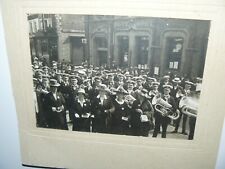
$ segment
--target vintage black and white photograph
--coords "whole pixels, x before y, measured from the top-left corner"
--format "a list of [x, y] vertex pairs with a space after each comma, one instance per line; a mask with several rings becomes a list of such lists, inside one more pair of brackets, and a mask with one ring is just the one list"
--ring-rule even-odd
[[36, 122], [36, 127], [63, 130], [68, 130], [76, 132], [85, 132], [147, 137], [170, 138], [184, 140], [193, 140], [198, 112], [198, 108], [202, 87], [204, 69], [210, 26], [210, 21], [204, 20], [198, 20], [131, 16], [52, 14], [27, 14], [29, 30], [31, 65], [33, 72], [33, 87]]

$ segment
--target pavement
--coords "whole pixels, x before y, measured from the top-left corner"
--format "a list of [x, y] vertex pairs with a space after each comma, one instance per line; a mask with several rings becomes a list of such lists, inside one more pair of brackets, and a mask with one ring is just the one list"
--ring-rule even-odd
[[[188, 139], [188, 135], [181, 134], [181, 128], [178, 129], [178, 133], [170, 133], [174, 130], [174, 126], [173, 126], [170, 124], [169, 126], [168, 124], [167, 133], [166, 137], [169, 138], [176, 139], [180, 139], [187, 140]], [[68, 123], [69, 130], [73, 131], [72, 130], [72, 123]], [[153, 131], [152, 129], [149, 133], [149, 138], [152, 138]], [[161, 133], [159, 133], [157, 137], [160, 138], [161, 138]], [[189, 132], [187, 129], [187, 133]], [[188, 130], [188, 127], [187, 128]]]
[[[181, 134], [181, 130], [183, 129], [179, 128], [177, 133], [172, 133], [170, 132], [174, 131], [174, 126], [170, 125], [168, 125], [167, 131], [166, 138], [179, 139], [187, 140], [188, 139], [188, 135]], [[150, 137], [152, 137], [153, 130], [151, 130], [149, 136]], [[157, 137], [161, 137], [161, 133], [159, 133]], [[188, 131], [187, 132], [188, 134]]]

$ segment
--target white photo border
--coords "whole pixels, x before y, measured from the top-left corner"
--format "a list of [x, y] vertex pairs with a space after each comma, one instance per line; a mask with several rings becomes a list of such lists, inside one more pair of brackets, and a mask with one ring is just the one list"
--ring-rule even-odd
[[[130, 168], [136, 168], [141, 161], [134, 158], [135, 152], [144, 159], [143, 168], [152, 164], [152, 168], [180, 168], [181, 165], [184, 168], [214, 168], [224, 117], [223, 102], [225, 99], [225, 87], [223, 79], [220, 77], [225, 77], [225, 73], [222, 69], [225, 62], [223, 55], [225, 52], [223, 35], [225, 32], [225, 24], [223, 21], [225, 14], [225, 5], [218, 3], [203, 2], [199, 3], [192, 0], [188, 3], [182, 3], [177, 0], [170, 3], [164, 3], [144, 0], [140, 1], [125, 1], [121, 2], [117, 0], [107, 2], [102, 0], [94, 1], [72, 1], [68, 0], [64, 1], [51, 0], [41, 1], [36, 0], [28, 1], [20, 1], [12, 0], [4, 2], [3, 15], [7, 46], [10, 65], [13, 88], [17, 111], [21, 144], [22, 163], [31, 165], [42, 166], [69, 167], [76, 167], [72, 165], [77, 163], [77, 168], [121, 168], [127, 166]], [[33, 90], [28, 28], [27, 13], [75, 14], [81, 14], [122, 15], [185, 19], [206, 20], [210, 20], [210, 31], [203, 78], [203, 88], [199, 107], [194, 140], [181, 140], [171, 139], [149, 138], [92, 133], [83, 133], [79, 132], [37, 128], [32, 97], [32, 90]], [[97, 153], [99, 157], [94, 157], [85, 159], [85, 155]], [[71, 155], [77, 156], [81, 153], [82, 155], [72, 161]], [[107, 158], [103, 152], [111, 153]], [[164, 157], [165, 153], [169, 153], [172, 156]], [[160, 162], [159, 156], [164, 159], [164, 163]], [[118, 163], [119, 158], [123, 158], [123, 162]], [[92, 163], [86, 165], [85, 160]], [[106, 161], [99, 163], [101, 158]], [[53, 158], [47, 158], [46, 153]], [[62, 150], [61, 146], [65, 146], [65, 150]], [[107, 162], [112, 163], [110, 167]], [[147, 162], [146, 157], [150, 156]], [[59, 155], [62, 159], [57, 158]]]

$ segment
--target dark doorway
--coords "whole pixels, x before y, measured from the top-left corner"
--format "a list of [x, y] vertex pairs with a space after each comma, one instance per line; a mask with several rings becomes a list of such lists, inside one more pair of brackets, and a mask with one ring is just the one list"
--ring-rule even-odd
[[181, 37], [169, 37], [166, 39], [166, 43], [165, 62], [165, 70], [170, 71], [176, 71], [180, 70], [182, 54], [183, 52], [183, 47], [184, 39]]
[[128, 53], [129, 47], [129, 40], [128, 36], [119, 36], [118, 39], [118, 49], [119, 65], [121, 67], [128, 67], [129, 63], [129, 57]]
[[107, 51], [98, 51], [99, 61], [99, 66], [106, 66], [107, 64]]
[[144, 36], [139, 36], [137, 37], [136, 38], [136, 61], [137, 65], [144, 65], [148, 64], [148, 55], [149, 45], [149, 41], [148, 37]]
[[100, 66], [106, 66], [107, 64], [108, 48], [107, 37], [106, 39], [103, 35], [103, 37], [97, 37], [96, 36], [95, 41], [97, 56], [97, 65]]
[[84, 59], [83, 46], [82, 42], [82, 38], [80, 37], [71, 37], [71, 62], [75, 65], [81, 65]]

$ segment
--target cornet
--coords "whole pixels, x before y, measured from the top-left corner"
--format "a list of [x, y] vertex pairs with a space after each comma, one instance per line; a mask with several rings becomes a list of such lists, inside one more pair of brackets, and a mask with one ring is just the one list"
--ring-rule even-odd
[[189, 116], [197, 118], [195, 117], [197, 117], [198, 101], [199, 100], [189, 97], [182, 97], [182, 98], [179, 103], [179, 108], [181, 108], [182, 113], [183, 113]]
[[175, 113], [172, 109], [172, 105], [171, 105], [165, 101], [161, 98], [158, 98], [154, 97], [152, 102], [153, 102], [155, 110], [159, 112], [159, 114], [160, 112], [162, 116], [166, 116], [173, 120], [175, 120], [179, 118], [180, 114], [179, 110], [178, 109]]

